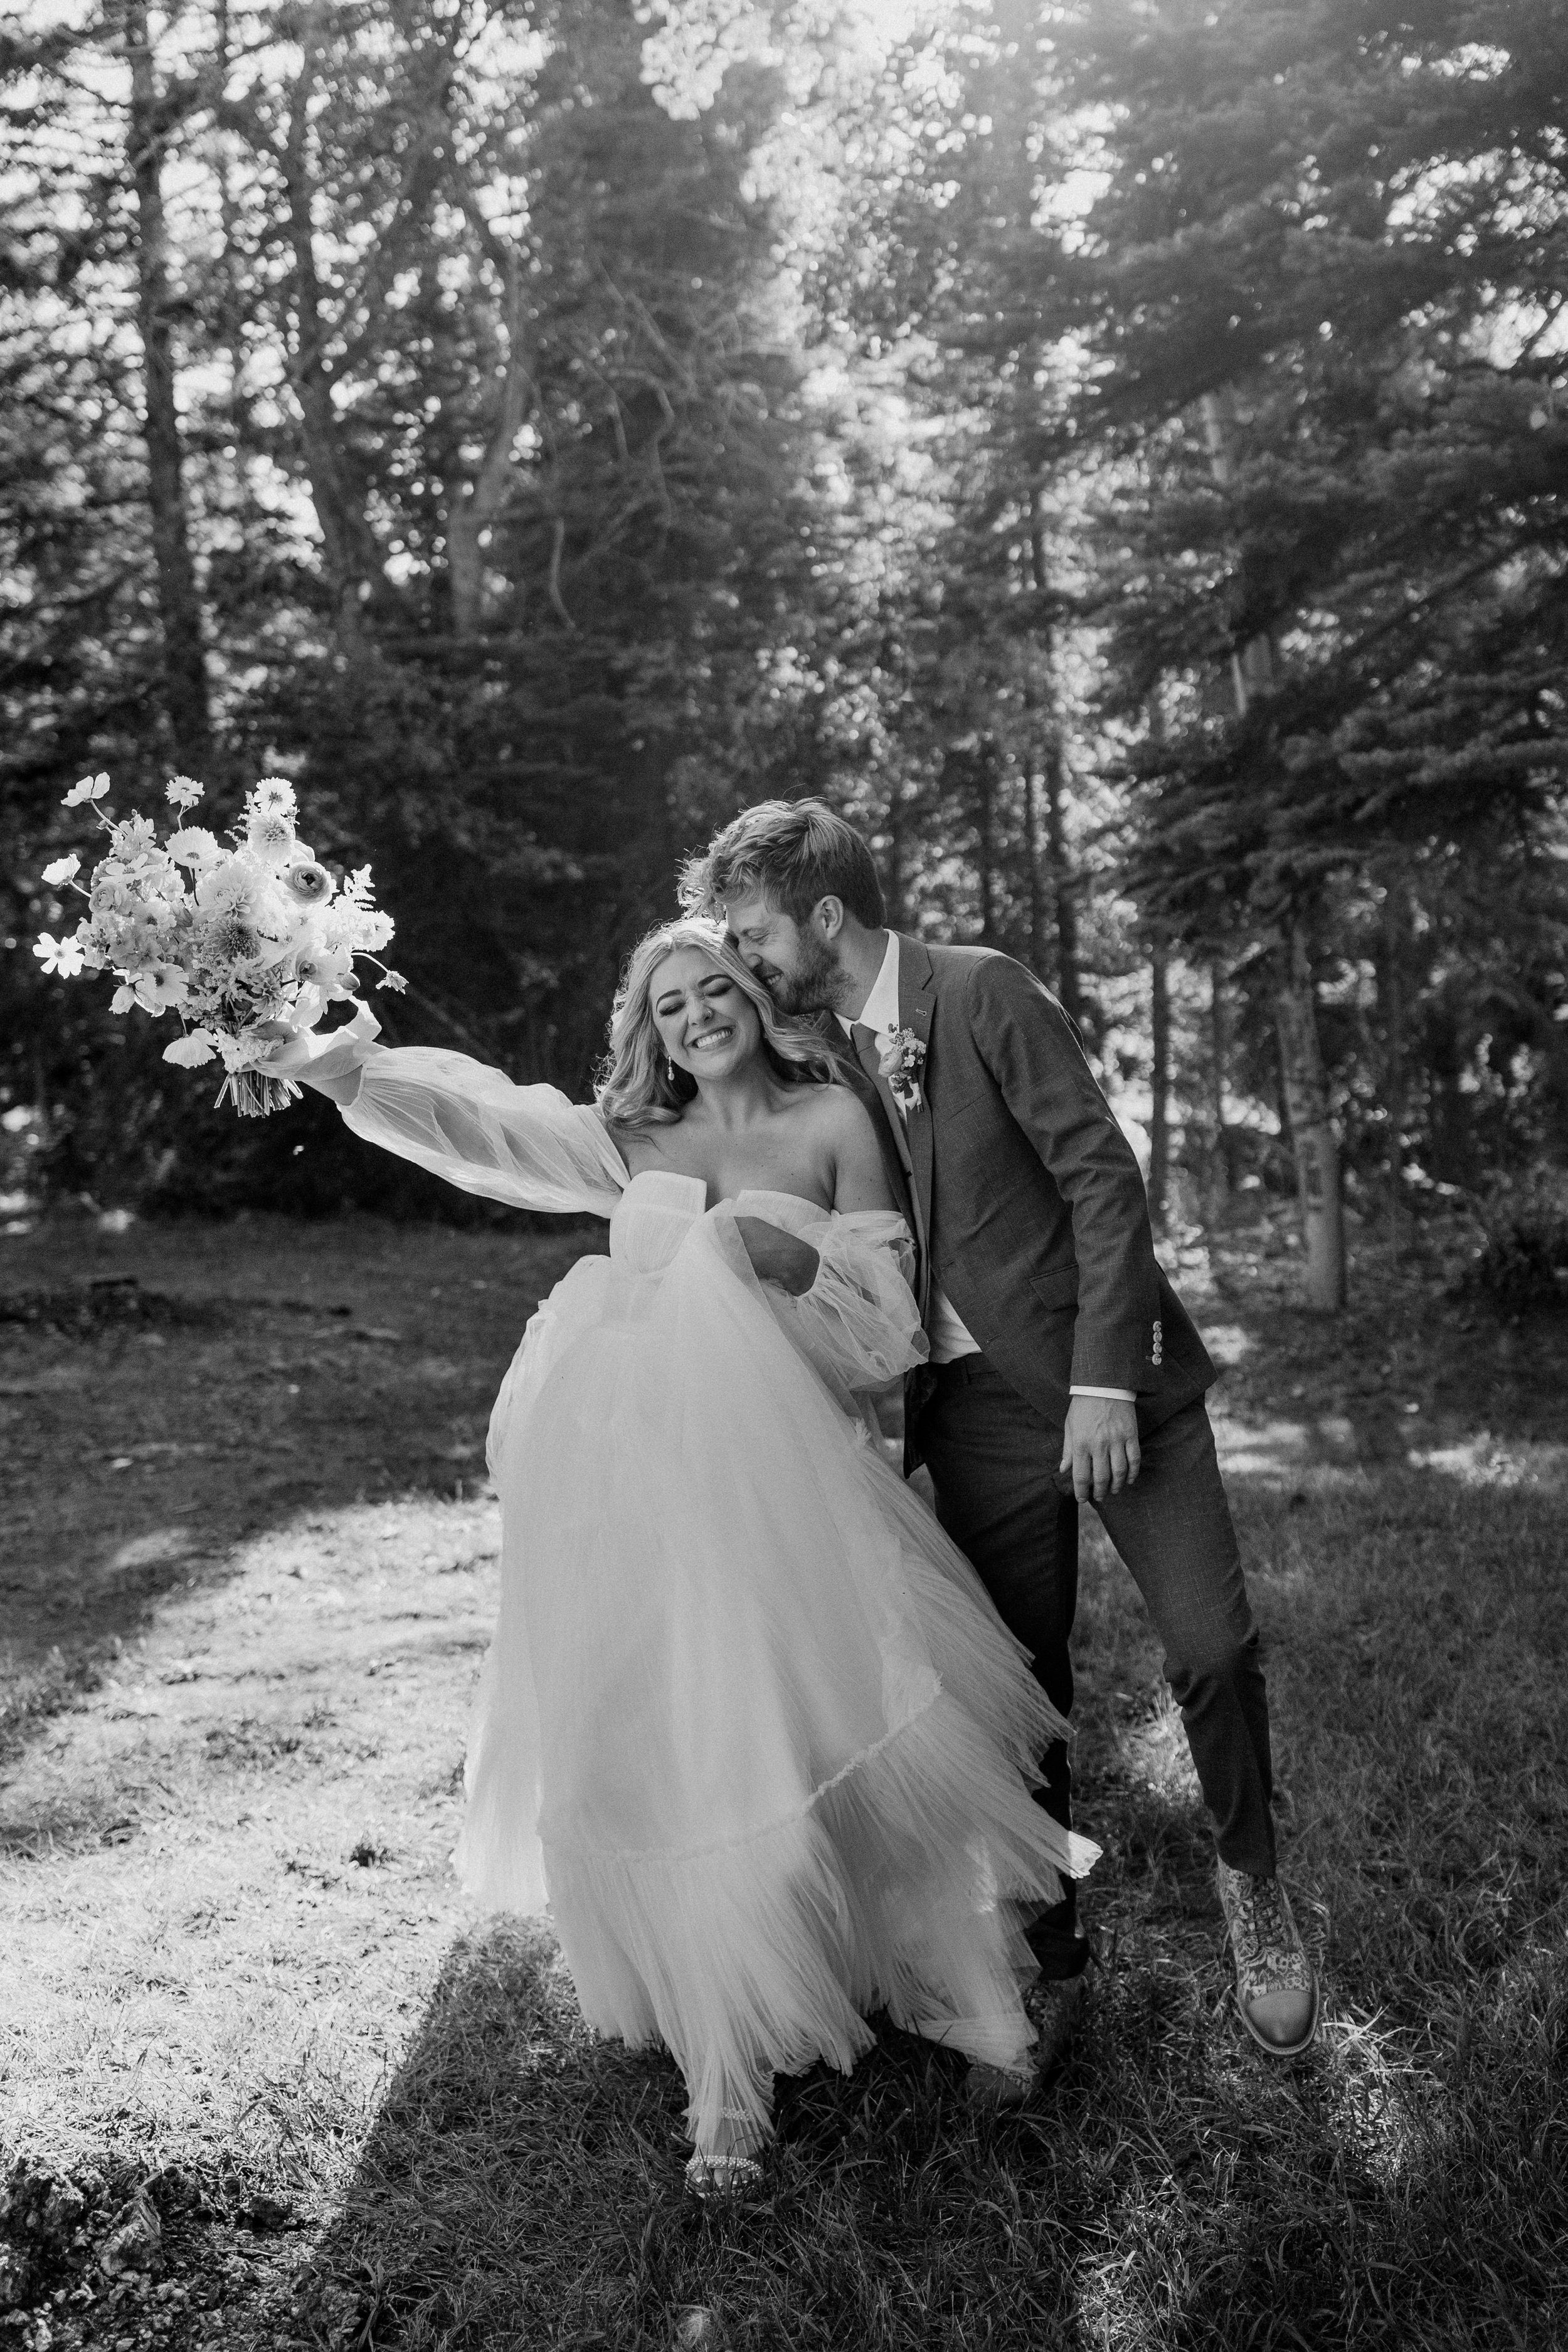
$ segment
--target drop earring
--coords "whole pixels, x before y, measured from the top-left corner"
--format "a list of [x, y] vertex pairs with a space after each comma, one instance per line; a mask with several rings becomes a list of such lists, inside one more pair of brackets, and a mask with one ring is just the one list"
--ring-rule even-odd
[[675, 1066], [671, 1055], [667, 1055], [667, 1072], [669, 1084], [673, 1087], [675, 1076]]

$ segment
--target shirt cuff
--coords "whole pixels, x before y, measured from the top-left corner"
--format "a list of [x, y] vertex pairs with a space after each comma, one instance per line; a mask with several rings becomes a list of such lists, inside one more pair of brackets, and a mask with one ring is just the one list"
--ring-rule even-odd
[[1096, 1397], [1131, 1403], [1137, 1403], [1136, 1393], [1123, 1389], [1078, 1384], [1071, 1384], [1068, 1394]]

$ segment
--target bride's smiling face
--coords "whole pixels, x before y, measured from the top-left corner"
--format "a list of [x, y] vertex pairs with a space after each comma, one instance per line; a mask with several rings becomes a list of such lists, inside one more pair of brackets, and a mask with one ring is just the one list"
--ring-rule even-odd
[[762, 1040], [760, 1015], [730, 974], [695, 947], [676, 949], [650, 975], [648, 1003], [664, 1053], [701, 1083], [732, 1076], [752, 1058]]

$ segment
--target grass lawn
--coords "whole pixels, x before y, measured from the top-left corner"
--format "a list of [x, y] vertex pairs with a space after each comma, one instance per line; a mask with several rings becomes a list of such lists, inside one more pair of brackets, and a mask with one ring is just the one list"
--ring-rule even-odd
[[488, 1403], [532, 1303], [593, 1236], [253, 1222], [220, 1227], [45, 1227], [0, 1249], [0, 2347], [1436, 2347], [1502, 2352], [1568, 2343], [1568, 1582], [1567, 1320], [1509, 1323], [1445, 1296], [1430, 1269], [1358, 1265], [1353, 1312], [1329, 1328], [1291, 1307], [1285, 1263], [1239, 1241], [1179, 1276], [1227, 1370], [1214, 1402], [1271, 1675], [1284, 1868], [1325, 1974], [1328, 2023], [1315, 2053], [1287, 2067], [1255, 2053], [1230, 2010], [1205, 1830], [1133, 1587], [1089, 1520], [1079, 1646], [1080, 1823], [1106, 1847], [1087, 1903], [1099, 1949], [1086, 2021], [1066, 2068], [1024, 2115], [985, 2126], [969, 2116], [956, 2062], [891, 2031], [850, 2078], [822, 2073], [781, 2085], [779, 2144], [759, 2207], [716, 2216], [681, 2200], [681, 2084], [668, 2059], [593, 2042], [546, 1932], [477, 1916], [450, 1879], [466, 1709], [493, 1610], [498, 1529], [481, 1465]]

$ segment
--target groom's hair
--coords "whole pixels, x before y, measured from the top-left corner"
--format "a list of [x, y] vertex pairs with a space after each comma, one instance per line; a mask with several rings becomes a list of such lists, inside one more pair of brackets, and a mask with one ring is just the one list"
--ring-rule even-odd
[[871, 854], [860, 834], [822, 801], [809, 798], [793, 802], [767, 800], [742, 813], [717, 834], [704, 853], [688, 861], [679, 878], [680, 899], [689, 911], [722, 917], [725, 901], [756, 893], [801, 926], [824, 897], [838, 898], [849, 914], [868, 929], [881, 928], [886, 920], [883, 895]]

